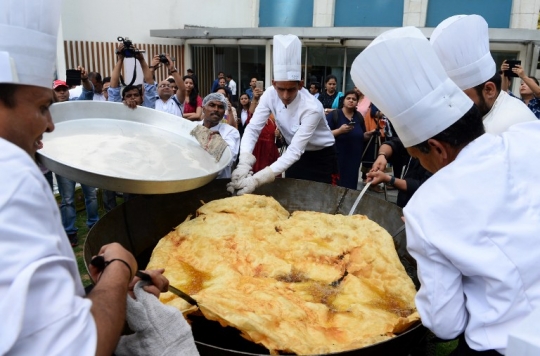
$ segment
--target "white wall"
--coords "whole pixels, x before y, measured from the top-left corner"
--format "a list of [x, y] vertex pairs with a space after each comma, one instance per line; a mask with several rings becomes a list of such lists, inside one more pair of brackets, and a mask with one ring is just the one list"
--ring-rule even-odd
[[65, 0], [63, 4], [62, 18], [63, 40], [114, 42], [118, 36], [128, 37], [135, 43], [179, 44], [179, 40], [154, 38], [150, 36], [150, 29], [166, 29], [183, 28], [187, 25], [228, 28], [255, 27], [258, 22], [258, 1], [254, 0], [162, 0], [158, 1], [132, 0], [94, 0], [90, 1], [74, 0]]

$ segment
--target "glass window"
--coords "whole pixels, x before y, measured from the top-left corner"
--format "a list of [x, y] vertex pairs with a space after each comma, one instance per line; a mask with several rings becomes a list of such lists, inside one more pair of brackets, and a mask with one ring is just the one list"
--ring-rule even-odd
[[455, 0], [451, 1], [445, 0], [429, 0], [426, 17], [426, 27], [436, 27], [442, 21], [448, 17], [458, 14], [478, 14], [484, 17], [490, 28], [509, 28], [512, 4], [512, 0], [477, 0], [473, 1], [467, 0]]
[[334, 27], [399, 27], [403, 25], [404, 0], [381, 0], [377, 1], [369, 0], [335, 0]]
[[[255, 77], [259, 80], [264, 80], [265, 76], [265, 46], [240, 46], [240, 74], [237, 81], [238, 91], [239, 95], [244, 92], [250, 87], [249, 85], [251, 78]], [[270, 83], [264, 83], [265, 89]], [[237, 65], [238, 61], [233, 64]]]
[[307, 52], [306, 85], [308, 85], [312, 82], [317, 82], [321, 84], [321, 91], [324, 91], [324, 80], [327, 75], [333, 74], [337, 79], [337, 90], [342, 92], [343, 78], [343, 71], [345, 51], [345, 48], [325, 47], [308, 47]]
[[219, 72], [223, 72], [225, 75], [232, 74], [233, 78], [237, 81], [238, 75], [238, 46], [234, 46], [220, 47], [216, 46], [214, 49], [214, 63], [215, 67], [214, 76], [214, 81], [217, 77]]
[[356, 58], [361, 52], [364, 49], [358, 48], [347, 48], [346, 50], [347, 58], [346, 71], [345, 90], [344, 92], [351, 90], [355, 87], [355, 85], [352, 80], [350, 73], [351, 68], [352, 64]]
[[214, 79], [213, 62], [213, 46], [202, 46], [194, 45], [192, 48], [193, 63], [193, 67], [194, 73], [197, 77], [198, 82], [197, 84], [200, 96], [204, 98], [204, 93], [208, 93], [211, 89], [211, 85]]

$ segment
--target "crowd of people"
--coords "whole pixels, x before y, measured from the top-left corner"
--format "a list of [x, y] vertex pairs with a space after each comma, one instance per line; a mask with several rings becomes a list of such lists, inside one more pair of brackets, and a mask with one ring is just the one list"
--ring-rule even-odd
[[[120, 102], [132, 109], [143, 106], [193, 121], [220, 134], [233, 154], [230, 162], [217, 178], [231, 178], [226, 190], [243, 195], [282, 176], [357, 188], [360, 165], [374, 137], [386, 137], [376, 147], [366, 181], [387, 184], [399, 190], [398, 204], [404, 207], [408, 250], [417, 262], [421, 286], [415, 301], [423, 324], [441, 339], [460, 339], [452, 355], [500, 355], [506, 352], [509, 331], [540, 305], [540, 275], [535, 267], [540, 255], [535, 240], [540, 232], [540, 191], [533, 188], [540, 179], [540, 171], [529, 159], [540, 154], [536, 140], [540, 134], [538, 81], [527, 76], [519, 65], [510, 70], [521, 79], [520, 99], [509, 94], [508, 63], [503, 63], [500, 75], [490, 54], [487, 22], [479, 15], [458, 15], [442, 21], [429, 40], [414, 26], [390, 30], [377, 37], [354, 61], [350, 71], [357, 90], [338, 92], [336, 76], [326, 76], [323, 92], [317, 82], [305, 89], [301, 71], [301, 40], [295, 35], [274, 35], [272, 85], [262, 91], [254, 77], [245, 93], [237, 93], [238, 86], [231, 75], [219, 74], [210, 93], [201, 98], [193, 71], [182, 77], [169, 55], [152, 57], [149, 64], [140, 53], [135, 56], [143, 71], [143, 85], [124, 85], [120, 75], [124, 57], [121, 46], [110, 78], [81, 67], [81, 92], [70, 95], [66, 81], [52, 80], [61, 1], [49, 0], [46, 7], [5, 7], [13, 16], [2, 16], [0, 24], [21, 40], [0, 37], [0, 153], [2, 192], [0, 196], [0, 242], [2, 249], [0, 288], [0, 313], [6, 321], [0, 326], [0, 354], [26, 355], [47, 353], [93, 355], [129, 354], [160, 355], [171, 349], [186, 355], [197, 355], [191, 331], [178, 310], [165, 307], [154, 297], [167, 290], [168, 282], [162, 270], [148, 271], [152, 284], [144, 284], [135, 276], [139, 266], [133, 254], [116, 242], [103, 246], [99, 252], [105, 267], [89, 266], [95, 286], [88, 292], [83, 289], [72, 247], [78, 243], [74, 223], [74, 180], [56, 175], [61, 198], [60, 210], [51, 193], [51, 173], [34, 163], [43, 135], [55, 129], [48, 107], [57, 101], [88, 100]], [[136, 336], [120, 338], [126, 317], [135, 303], [145, 303], [144, 309], [160, 313], [142, 313], [152, 327], [136, 330]], [[97, 222], [96, 188], [83, 186], [89, 228]], [[160, 64], [167, 67], [170, 77], [157, 83], [153, 73]], [[385, 172], [388, 162], [404, 167], [398, 178]], [[177, 338], [161, 338], [159, 331], [177, 329]], [[31, 54], [19, 43], [23, 42], [36, 45]], [[105, 192], [110, 203], [116, 192]], [[33, 21], [38, 14], [44, 21]]]

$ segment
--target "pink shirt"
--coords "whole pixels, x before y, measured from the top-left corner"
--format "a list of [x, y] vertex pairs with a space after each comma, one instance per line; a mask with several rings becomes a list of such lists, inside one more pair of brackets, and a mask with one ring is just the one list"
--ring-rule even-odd
[[360, 100], [360, 101], [357, 106], [357, 110], [364, 118], [366, 115], [368, 110], [371, 103], [369, 99], [365, 96]]

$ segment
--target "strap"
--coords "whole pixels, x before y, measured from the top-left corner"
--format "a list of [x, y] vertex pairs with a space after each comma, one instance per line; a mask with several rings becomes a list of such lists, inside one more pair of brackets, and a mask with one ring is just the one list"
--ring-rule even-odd
[[176, 103], [180, 110], [181, 114], [180, 116], [183, 117], [184, 112], [183, 107], [184, 105], [179, 102], [176, 96], [177, 95], [174, 95], [170, 98], [172, 98], [175, 103]]
[[335, 129], [339, 128], [337, 127], [338, 123], [338, 113], [337, 108], [335, 111], [334, 109], [332, 115], [333, 113], [332, 120], [333, 118], [334, 129]]

